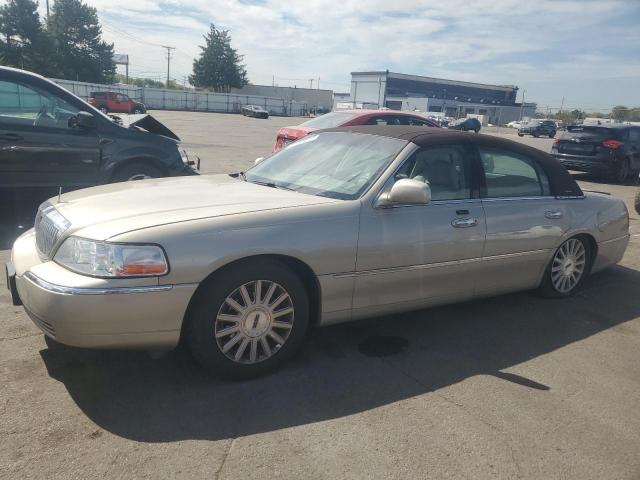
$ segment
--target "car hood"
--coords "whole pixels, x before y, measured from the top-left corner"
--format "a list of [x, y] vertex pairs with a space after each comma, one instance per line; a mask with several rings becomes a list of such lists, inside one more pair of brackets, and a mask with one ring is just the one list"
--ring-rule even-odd
[[135, 115], [129, 115], [127, 126], [130, 128], [133, 127], [137, 127], [149, 132], [171, 138], [177, 141], [181, 141], [179, 137], [163, 124], [149, 114], [137, 114]]
[[79, 232], [78, 235], [101, 240], [129, 231], [160, 225], [199, 219], [338, 202], [337, 200], [273, 188], [243, 181], [226, 175], [203, 175], [190, 177], [178, 177], [127, 182], [100, 186], [63, 194], [59, 203], [55, 197], [49, 201], [71, 224], [69, 233]]

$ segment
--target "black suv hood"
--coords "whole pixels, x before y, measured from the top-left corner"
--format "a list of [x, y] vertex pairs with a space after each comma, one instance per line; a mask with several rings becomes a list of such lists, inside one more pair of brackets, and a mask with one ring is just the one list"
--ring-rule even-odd
[[134, 126], [142, 129], [148, 132], [168, 137], [180, 142], [180, 138], [167, 127], [149, 114], [139, 114], [137, 115], [130, 115], [128, 124], [129, 128]]

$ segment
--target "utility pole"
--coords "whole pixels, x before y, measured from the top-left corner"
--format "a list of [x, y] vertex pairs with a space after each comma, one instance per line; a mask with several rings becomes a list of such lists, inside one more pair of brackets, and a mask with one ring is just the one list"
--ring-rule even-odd
[[49, 0], [46, 0], [46, 5], [47, 21], [49, 18]]
[[313, 89], [313, 81], [316, 79], [311, 78], [313, 79], [309, 79], [310, 83], [310, 89]]
[[519, 120], [522, 121], [523, 112], [525, 96], [526, 90], [523, 90], [522, 95], [522, 100], [520, 112]]
[[320, 77], [318, 77], [317, 82], [317, 92], [316, 111], [316, 116], [319, 108], [319, 101], [320, 91], [319, 93], [320, 87]]
[[167, 46], [160, 46], [163, 48], [167, 49], [167, 69], [166, 86], [167, 90], [169, 88], [170, 74], [170, 68], [171, 50], [175, 50], [175, 47]]
[[562, 114], [563, 107], [565, 98], [563, 95], [561, 102], [560, 111], [559, 109], [559, 114]]

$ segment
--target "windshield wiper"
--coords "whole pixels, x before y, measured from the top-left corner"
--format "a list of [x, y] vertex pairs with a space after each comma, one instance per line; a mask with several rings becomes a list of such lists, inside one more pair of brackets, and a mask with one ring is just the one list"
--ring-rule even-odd
[[250, 183], [252, 183], [272, 188], [294, 191], [293, 189], [282, 185], [277, 184], [273, 182], [262, 181], [248, 180], [244, 179]]

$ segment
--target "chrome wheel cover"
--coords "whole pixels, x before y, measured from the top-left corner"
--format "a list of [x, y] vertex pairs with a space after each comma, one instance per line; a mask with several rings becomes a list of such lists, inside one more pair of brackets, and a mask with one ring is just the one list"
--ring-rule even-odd
[[567, 293], [574, 289], [580, 281], [584, 274], [586, 266], [586, 252], [583, 243], [579, 240], [574, 238], [567, 241], [556, 251], [552, 262], [551, 275], [551, 279], [554, 289], [560, 293]]
[[227, 296], [217, 314], [214, 325], [214, 333], [218, 347], [225, 356], [236, 363], [253, 364], [263, 361], [275, 355], [288, 339], [294, 323], [294, 307], [290, 295], [280, 284], [267, 280], [256, 280], [240, 286]]

